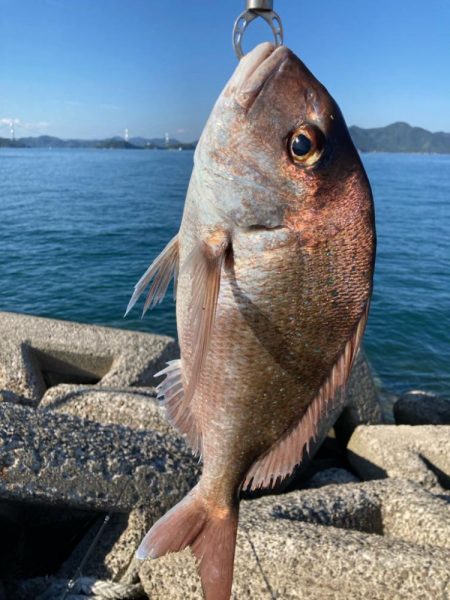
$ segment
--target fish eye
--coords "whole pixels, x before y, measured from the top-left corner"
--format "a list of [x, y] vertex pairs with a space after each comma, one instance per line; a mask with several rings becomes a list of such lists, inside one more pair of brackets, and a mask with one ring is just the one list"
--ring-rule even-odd
[[318, 161], [322, 155], [324, 147], [324, 137], [322, 132], [317, 126], [310, 124], [303, 124], [293, 132], [290, 137], [288, 146], [291, 157], [296, 163], [306, 166], [314, 165]]

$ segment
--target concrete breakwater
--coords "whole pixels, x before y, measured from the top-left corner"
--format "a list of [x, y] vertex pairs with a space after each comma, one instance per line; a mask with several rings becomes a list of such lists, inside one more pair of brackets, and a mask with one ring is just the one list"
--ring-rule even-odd
[[[179, 434], [164, 420], [164, 412], [156, 400], [153, 374], [179, 353], [175, 341], [166, 337], [0, 312], [0, 576], [0, 598], [115, 598], [201, 598], [201, 590], [190, 551], [139, 564], [134, 559], [135, 549], [149, 525], [184, 496], [198, 478], [199, 466]], [[344, 402], [323, 424], [314, 449], [314, 457], [285, 487], [273, 494], [245, 499], [241, 507], [233, 593], [235, 598], [375, 599], [450, 598], [450, 400], [423, 393], [408, 393], [394, 404], [383, 403], [362, 351], [355, 365]], [[80, 573], [79, 568], [106, 514], [111, 517]]]

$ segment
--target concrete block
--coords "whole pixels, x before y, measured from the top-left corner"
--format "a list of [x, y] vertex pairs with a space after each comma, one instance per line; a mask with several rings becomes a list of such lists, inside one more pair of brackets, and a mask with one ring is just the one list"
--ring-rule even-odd
[[9, 394], [9, 398], [36, 406], [49, 388], [61, 383], [82, 384], [96, 384], [101, 387], [154, 386], [153, 375], [164, 366], [165, 362], [179, 354], [176, 342], [169, 337], [36, 317], [11, 313], [0, 313], [0, 389], [3, 394]]

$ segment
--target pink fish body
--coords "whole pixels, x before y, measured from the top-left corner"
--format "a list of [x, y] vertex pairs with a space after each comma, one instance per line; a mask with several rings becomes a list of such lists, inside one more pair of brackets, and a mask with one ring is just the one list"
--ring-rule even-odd
[[169, 419], [186, 437], [194, 451], [203, 457], [203, 476], [190, 494], [156, 523], [146, 535], [138, 551], [139, 558], [156, 557], [190, 546], [199, 560], [199, 568], [206, 600], [228, 600], [231, 590], [240, 490], [272, 487], [290, 475], [300, 463], [320, 423], [344, 387], [364, 331], [371, 293], [375, 250], [375, 233], [372, 197], [367, 178], [337, 104], [291, 50], [264, 43], [244, 57], [216, 103], [199, 142], [179, 233], [150, 267], [136, 287], [130, 306], [152, 280], [145, 308], [161, 300], [173, 275], [177, 278], [177, 326], [182, 357], [162, 371], [166, 376], [160, 387]]

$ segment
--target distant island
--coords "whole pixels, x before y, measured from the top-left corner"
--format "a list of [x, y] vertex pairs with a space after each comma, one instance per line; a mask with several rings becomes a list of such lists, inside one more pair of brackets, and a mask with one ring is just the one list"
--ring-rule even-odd
[[[360, 152], [421, 153], [427, 153], [450, 154], [450, 133], [440, 132], [434, 133], [419, 127], [415, 127], [403, 122], [397, 122], [384, 127], [366, 129], [355, 126], [350, 126], [349, 130], [356, 147]], [[128, 140], [120, 137], [115, 137], [102, 140], [79, 140], [75, 139], [65, 140], [51, 136], [40, 136], [36, 137], [25, 137], [14, 140], [0, 137], [0, 147], [33, 148], [91, 148], [143, 150], [147, 149], [170, 150], [194, 150], [198, 142], [184, 143], [174, 139], [133, 137]]]
[[354, 143], [360, 152], [422, 153], [427, 153], [450, 154], [450, 133], [440, 132], [433, 133], [420, 127], [414, 127], [404, 122], [397, 122], [385, 127], [366, 129], [355, 126], [350, 126], [349, 131]]
[[185, 143], [179, 141], [175, 139], [155, 138], [149, 139], [141, 137], [136, 137], [126, 140], [121, 137], [116, 137], [99, 140], [86, 140], [74, 139], [64, 140], [53, 136], [44, 135], [36, 137], [25, 137], [14, 140], [4, 138], [0, 138], [0, 147], [27, 148], [77, 148], [124, 149], [139, 150], [148, 149], [171, 150], [194, 150], [197, 142]]

